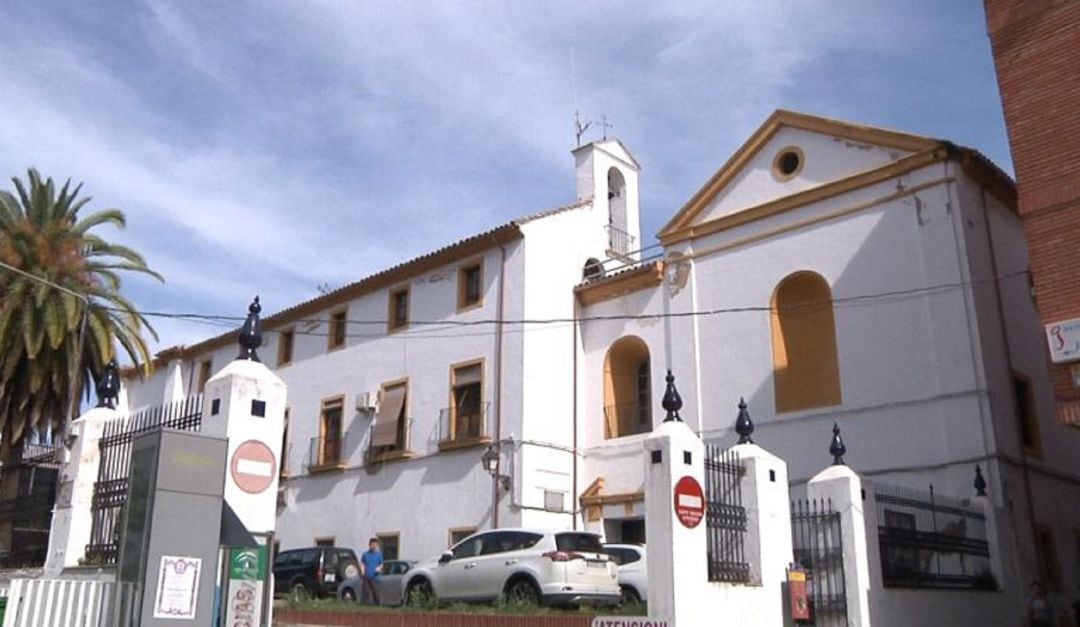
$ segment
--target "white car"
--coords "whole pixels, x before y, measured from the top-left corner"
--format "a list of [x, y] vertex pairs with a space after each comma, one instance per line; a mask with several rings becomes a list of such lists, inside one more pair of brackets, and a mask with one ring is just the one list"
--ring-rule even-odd
[[603, 544], [603, 550], [618, 566], [618, 578], [623, 604], [635, 604], [648, 601], [647, 584], [648, 580], [646, 563], [646, 551], [644, 546], [631, 544]]
[[405, 587], [405, 604], [459, 601], [496, 601], [502, 598], [519, 603], [616, 605], [621, 599], [616, 566], [603, 551], [598, 534], [575, 531], [547, 531], [531, 529], [498, 529], [475, 534], [463, 540], [438, 557], [420, 562], [408, 572]]

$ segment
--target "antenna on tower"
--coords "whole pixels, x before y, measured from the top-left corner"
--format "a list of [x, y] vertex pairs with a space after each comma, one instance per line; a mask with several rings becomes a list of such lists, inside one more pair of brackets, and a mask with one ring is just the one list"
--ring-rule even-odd
[[579, 112], [575, 109], [575, 118], [574, 122], [575, 126], [576, 142], [576, 146], [580, 148], [582, 137], [586, 130], [591, 126], [592, 122], [590, 121], [586, 121], [582, 123]]

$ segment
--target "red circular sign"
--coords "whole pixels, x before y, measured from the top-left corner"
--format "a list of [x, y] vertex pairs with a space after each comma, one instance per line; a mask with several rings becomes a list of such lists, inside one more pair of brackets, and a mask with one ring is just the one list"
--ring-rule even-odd
[[674, 490], [674, 505], [676, 516], [684, 526], [691, 529], [699, 525], [705, 513], [705, 499], [701, 484], [691, 476], [683, 476], [676, 484]]
[[245, 492], [255, 494], [263, 492], [270, 486], [277, 471], [276, 459], [272, 451], [265, 443], [255, 440], [248, 440], [239, 445], [233, 453], [230, 464], [230, 471], [233, 480], [238, 487]]

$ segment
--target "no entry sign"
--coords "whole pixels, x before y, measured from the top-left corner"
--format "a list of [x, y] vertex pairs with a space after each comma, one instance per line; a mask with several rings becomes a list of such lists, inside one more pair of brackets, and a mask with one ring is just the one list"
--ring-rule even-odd
[[269, 447], [262, 442], [255, 440], [248, 440], [239, 445], [234, 452], [230, 464], [231, 475], [236, 485], [245, 492], [252, 494], [257, 494], [266, 490], [271, 484], [277, 468], [275, 456]]
[[701, 484], [691, 476], [683, 476], [676, 484], [674, 490], [674, 505], [676, 516], [685, 527], [692, 529], [699, 525], [705, 513], [705, 499]]

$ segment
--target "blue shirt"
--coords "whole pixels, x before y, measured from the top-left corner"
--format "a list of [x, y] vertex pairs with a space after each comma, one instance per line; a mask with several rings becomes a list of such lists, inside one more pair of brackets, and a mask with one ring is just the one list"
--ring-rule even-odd
[[360, 558], [363, 565], [366, 578], [375, 579], [379, 578], [378, 568], [383, 564], [384, 560], [382, 553], [378, 550], [371, 550], [369, 549], [362, 554]]

